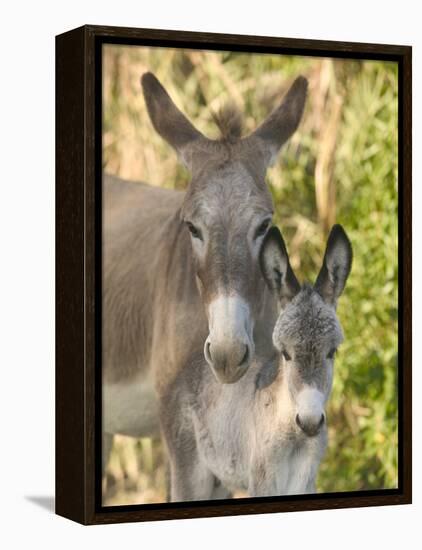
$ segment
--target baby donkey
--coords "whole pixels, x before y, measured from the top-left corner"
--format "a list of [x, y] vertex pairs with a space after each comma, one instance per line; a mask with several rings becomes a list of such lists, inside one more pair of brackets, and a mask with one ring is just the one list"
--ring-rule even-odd
[[307, 284], [300, 286], [292, 270], [282, 236], [276, 226], [270, 229], [262, 246], [260, 260], [264, 278], [278, 300], [281, 310], [273, 332], [273, 343], [277, 351], [271, 361], [263, 361], [257, 357], [244, 376], [234, 384], [222, 384], [217, 381], [199, 354], [196, 368], [176, 380], [168, 399], [162, 427], [169, 451], [171, 475], [171, 501], [180, 501], [220, 498], [228, 498], [235, 490], [244, 490], [251, 496], [313, 493], [318, 468], [327, 445], [326, 417], [324, 408], [331, 391], [335, 353], [343, 338], [341, 326], [336, 314], [337, 301], [343, 290], [351, 268], [352, 250], [348, 237], [340, 225], [334, 225], [329, 236], [321, 270], [313, 287]]

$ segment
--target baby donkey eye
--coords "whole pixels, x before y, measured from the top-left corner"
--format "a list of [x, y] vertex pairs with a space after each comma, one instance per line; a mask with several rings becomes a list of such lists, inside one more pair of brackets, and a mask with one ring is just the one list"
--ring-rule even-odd
[[290, 361], [291, 360], [291, 356], [286, 352], [288, 351], [283, 350], [282, 353], [283, 356], [286, 361]]
[[327, 355], [328, 360], [329, 359], [333, 359], [335, 354], [337, 350], [336, 348], [332, 348]]

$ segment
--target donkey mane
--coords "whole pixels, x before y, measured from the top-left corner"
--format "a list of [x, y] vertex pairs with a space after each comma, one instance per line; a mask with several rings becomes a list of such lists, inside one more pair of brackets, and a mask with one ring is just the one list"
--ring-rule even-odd
[[220, 137], [219, 141], [232, 143], [241, 138], [244, 127], [243, 113], [239, 109], [234, 103], [230, 102], [221, 107], [219, 111], [213, 113], [212, 116], [213, 120], [220, 132]]

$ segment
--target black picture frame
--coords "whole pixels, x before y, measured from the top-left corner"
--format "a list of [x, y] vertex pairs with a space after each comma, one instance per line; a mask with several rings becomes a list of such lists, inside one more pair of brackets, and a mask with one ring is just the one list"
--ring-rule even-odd
[[[325, 509], [402, 504], [411, 503], [412, 493], [412, 386], [411, 331], [412, 327], [411, 276], [412, 104], [412, 50], [410, 46], [371, 44], [129, 28], [95, 26], [87, 25], [56, 36], [56, 513], [83, 524], [94, 524]], [[286, 54], [397, 61], [399, 69], [399, 374], [398, 382], [399, 426], [399, 487], [392, 489], [269, 498], [251, 498], [234, 500], [116, 506], [101, 507], [101, 434], [100, 429], [101, 407], [101, 160], [101, 45], [110, 43]]]

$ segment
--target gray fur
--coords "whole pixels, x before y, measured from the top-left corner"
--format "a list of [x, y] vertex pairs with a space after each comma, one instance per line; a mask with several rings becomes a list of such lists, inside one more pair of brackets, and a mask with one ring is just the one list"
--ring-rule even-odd
[[219, 111], [213, 115], [213, 119], [220, 131], [222, 141], [233, 142], [237, 141], [242, 136], [243, 130], [243, 119], [242, 114], [234, 104], [231, 103], [226, 105]]

